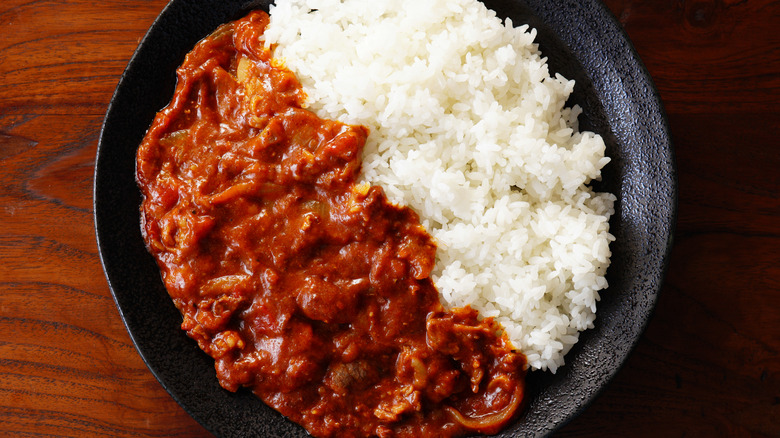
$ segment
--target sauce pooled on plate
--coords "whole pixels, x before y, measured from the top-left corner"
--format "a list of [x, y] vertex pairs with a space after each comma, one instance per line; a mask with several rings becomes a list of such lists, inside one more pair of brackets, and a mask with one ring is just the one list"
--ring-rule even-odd
[[215, 362], [217, 377], [227, 391], [248, 387], [264, 402], [317, 436], [440, 437], [472, 432], [495, 433], [517, 416], [523, 399], [525, 357], [513, 350], [496, 323], [469, 308], [444, 310], [430, 276], [437, 248], [411, 209], [390, 204], [380, 188], [356, 183], [367, 128], [322, 119], [302, 108], [306, 97], [293, 73], [273, 60], [261, 37], [269, 19], [265, 12], [254, 12], [240, 20], [222, 26], [195, 47], [178, 70], [178, 82], [172, 102], [157, 115], [137, 153], [137, 179], [143, 195], [141, 217], [143, 234], [148, 248], [158, 262], [166, 288], [183, 317], [182, 327]]

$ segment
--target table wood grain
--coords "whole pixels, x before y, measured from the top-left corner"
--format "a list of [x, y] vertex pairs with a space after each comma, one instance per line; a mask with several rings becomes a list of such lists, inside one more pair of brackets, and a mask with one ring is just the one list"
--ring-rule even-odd
[[[613, 382], [583, 414], [558, 433], [568, 437], [612, 436], [780, 436], [780, 140], [780, 2], [764, 0], [606, 0], [607, 5], [621, 22], [655, 81], [668, 113], [679, 169], [679, 217], [668, 276], [653, 317], [643, 338]], [[206, 437], [211, 436], [175, 403], [146, 368], [129, 339], [110, 294], [99, 260], [93, 231], [91, 189], [96, 144], [105, 110], [120, 76], [136, 45], [167, 1], [163, 0], [3, 0], [0, 4], [0, 436]]]

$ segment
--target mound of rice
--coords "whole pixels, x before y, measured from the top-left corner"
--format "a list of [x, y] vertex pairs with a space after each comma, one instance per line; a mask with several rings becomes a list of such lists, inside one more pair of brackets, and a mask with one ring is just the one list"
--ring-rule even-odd
[[599, 291], [608, 285], [604, 277], [610, 258], [608, 219], [613, 212], [614, 195], [593, 192], [586, 184], [600, 177], [600, 169], [608, 162], [602, 137], [589, 132], [578, 132], [578, 108], [563, 107], [575, 84], [559, 75], [552, 76], [534, 41], [535, 30], [502, 21], [477, 0], [277, 0], [271, 11], [271, 24], [266, 33], [267, 43], [279, 44], [275, 54], [299, 77], [310, 99], [310, 108], [322, 117], [368, 126], [371, 130], [364, 154], [364, 180], [383, 187], [391, 201], [413, 207], [439, 246], [433, 278], [446, 306], [473, 306], [484, 316], [493, 316], [503, 325], [514, 345], [526, 355], [531, 368], [556, 371], [582, 330], [593, 327]]

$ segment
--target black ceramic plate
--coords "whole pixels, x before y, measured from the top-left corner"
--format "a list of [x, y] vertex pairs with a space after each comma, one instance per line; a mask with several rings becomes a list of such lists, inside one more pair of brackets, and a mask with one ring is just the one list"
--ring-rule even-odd
[[[607, 145], [607, 155], [612, 158], [597, 189], [610, 191], [618, 196], [617, 211], [611, 221], [611, 230], [617, 239], [612, 245], [612, 263], [607, 275], [610, 287], [602, 292], [595, 329], [584, 332], [575, 348], [566, 357], [567, 364], [555, 374], [536, 372], [528, 374], [528, 404], [520, 419], [499, 436], [545, 436], [567, 423], [586, 407], [614, 376], [641, 335], [657, 299], [670, 250], [676, 210], [676, 176], [671, 143], [663, 109], [649, 75], [613, 15], [597, 0], [484, 0], [500, 17], [511, 17], [515, 24], [527, 23], [537, 29], [540, 47], [552, 69], [578, 82], [569, 103], [582, 106], [581, 127], [602, 134]], [[180, 405], [205, 427], [219, 437], [306, 437], [304, 430], [271, 410], [246, 390], [230, 394], [218, 385], [212, 361], [179, 328], [181, 318], [163, 287], [157, 266], [145, 249], [140, 232], [139, 219], [140, 194], [134, 180], [135, 151], [156, 112], [168, 104], [175, 86], [175, 69], [195, 43], [223, 23], [237, 18], [253, 8], [267, 9], [269, 1], [173, 0], [158, 17], [135, 53], [119, 83], [106, 116], [98, 147], [94, 191], [94, 207], [97, 238], [103, 266], [118, 308], [137, 349], [154, 375]]]

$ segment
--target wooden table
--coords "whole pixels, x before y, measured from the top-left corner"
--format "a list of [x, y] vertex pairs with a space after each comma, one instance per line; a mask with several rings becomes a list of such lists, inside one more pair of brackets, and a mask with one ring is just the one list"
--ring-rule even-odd
[[[669, 274], [649, 329], [615, 380], [587, 411], [561, 431], [560, 436], [780, 436], [780, 140], [780, 0], [607, 0], [607, 4], [622, 23], [655, 80], [667, 109], [679, 167], [679, 218]], [[0, 436], [166, 436], [197, 437], [210, 435], [177, 405], [150, 374], [131, 343], [112, 300], [98, 257], [93, 230], [91, 192], [97, 138], [106, 107], [130, 55], [167, 0], [3, 0], [0, 6]]]

